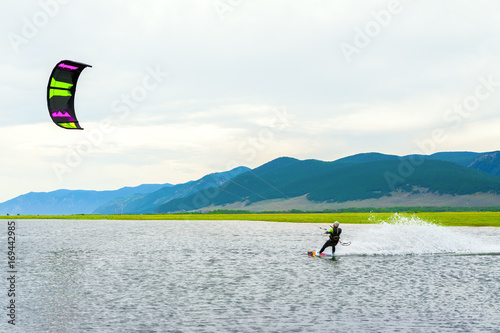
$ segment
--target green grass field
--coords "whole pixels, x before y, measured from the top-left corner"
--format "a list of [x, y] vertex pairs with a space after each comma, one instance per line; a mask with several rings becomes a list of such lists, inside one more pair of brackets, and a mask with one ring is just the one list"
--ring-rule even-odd
[[[382, 221], [388, 221], [395, 215], [391, 213], [287, 213], [265, 214], [255, 213], [253, 214], [169, 214], [147, 215], [63, 215], [55, 216], [45, 215], [41, 216], [37, 215], [15, 216], [0, 216], [0, 219], [73, 219], [96, 220], [234, 220], [257, 221], [286, 222], [299, 223], [319, 223], [330, 224], [336, 221], [349, 224], [366, 224], [379, 223]], [[401, 216], [410, 216], [414, 215], [422, 220], [444, 226], [462, 226], [479, 227], [483, 226], [496, 227], [500, 227], [500, 212], [425, 212], [412, 214], [408, 213], [398, 214]]]

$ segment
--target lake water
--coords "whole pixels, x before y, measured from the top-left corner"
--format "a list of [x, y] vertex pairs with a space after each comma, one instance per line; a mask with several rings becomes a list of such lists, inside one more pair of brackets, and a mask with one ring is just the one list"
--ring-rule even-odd
[[[337, 246], [337, 260], [307, 257], [306, 251], [319, 249], [327, 238], [318, 227], [329, 225], [238, 221], [92, 221], [70, 220], [16, 220], [15, 326], [8, 324], [7, 308], [8, 268], [4, 269], [4, 292], [1, 331], [43, 332], [500, 332], [500, 228], [463, 228], [439, 227], [419, 220], [396, 217], [391, 224], [363, 225], [343, 225], [343, 240], [352, 242], [350, 246]], [[4, 249], [4, 268], [7, 262], [7, 221], [3, 221], [4, 236], [0, 244]]]

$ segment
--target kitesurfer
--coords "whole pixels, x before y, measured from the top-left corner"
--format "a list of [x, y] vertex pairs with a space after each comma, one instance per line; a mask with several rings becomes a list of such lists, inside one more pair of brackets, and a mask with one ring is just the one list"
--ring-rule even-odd
[[331, 246], [332, 248], [332, 256], [335, 252], [335, 246], [338, 244], [342, 230], [339, 226], [339, 222], [335, 221], [333, 224], [332, 228], [324, 232], [324, 234], [330, 234], [329, 239], [325, 243], [321, 249], [319, 253], [321, 255], [322, 253], [327, 247]]

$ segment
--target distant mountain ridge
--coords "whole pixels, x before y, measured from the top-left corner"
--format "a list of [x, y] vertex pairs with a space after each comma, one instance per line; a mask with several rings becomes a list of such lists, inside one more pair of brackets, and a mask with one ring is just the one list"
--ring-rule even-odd
[[118, 198], [95, 209], [92, 214], [127, 214], [131, 213], [138, 214], [145, 214], [150, 213], [162, 204], [174, 199], [185, 197], [197, 192], [202, 191], [208, 188], [219, 186], [240, 174], [249, 170], [249, 168], [243, 167], [238, 167], [226, 172], [214, 173], [204, 176], [198, 180], [176, 185], [166, 186], [152, 192], [144, 194], [137, 194], [126, 197]]
[[492, 174], [493, 175], [500, 176], [500, 151], [496, 151], [492, 152], [486, 153], [462, 152], [453, 152], [437, 153], [430, 155], [430, 158], [439, 160], [448, 161], [477, 170]]
[[280, 157], [253, 169], [239, 167], [229, 171], [210, 174], [199, 179], [182, 184], [148, 184], [111, 191], [58, 190], [53, 192], [24, 194], [0, 204], [0, 215], [94, 214], [144, 214], [232, 207], [272, 207], [273, 211], [285, 206], [276, 203], [287, 201], [292, 208], [295, 201], [305, 205], [339, 204], [356, 206], [377, 205], [382, 203], [414, 206], [418, 204], [420, 196], [432, 205], [438, 205], [444, 202], [448, 205], [471, 205], [500, 206], [500, 151], [486, 153], [464, 152], [442, 152], [429, 155], [416, 155], [400, 156], [377, 153], [362, 153], [327, 162], [318, 160], [300, 160], [289, 157]]
[[[458, 204], [460, 196], [471, 195], [478, 193], [498, 195], [498, 203], [500, 207], [500, 177], [494, 174], [500, 164], [497, 158], [498, 154], [494, 152], [481, 154], [457, 153], [442, 153], [436, 156], [412, 155], [402, 157], [377, 153], [367, 153], [350, 156], [331, 162], [312, 160], [299, 160], [285, 157], [276, 159], [237, 177], [217, 189], [211, 189], [210, 192], [218, 192], [217, 196], [202, 201], [195, 200], [195, 196], [202, 197], [200, 193], [180, 199], [175, 199], [158, 207], [156, 213], [222, 208], [239, 203], [240, 209], [261, 201], [280, 200], [289, 200], [293, 198], [304, 197], [311, 202], [338, 202], [370, 200], [393, 196], [398, 192], [422, 196], [427, 193], [437, 196], [444, 195], [455, 196]], [[454, 200], [448, 200], [452, 205]]]
[[120, 197], [131, 195], [137, 193], [148, 193], [163, 187], [173, 186], [170, 184], [144, 184], [136, 187], [126, 187], [116, 190], [105, 191], [83, 190], [68, 190], [64, 189], [48, 192], [31, 192], [17, 197], [0, 204], [0, 215], [6, 215], [8, 214], [13, 215], [19, 214], [24, 215], [49, 215], [56, 214], [60, 215], [73, 214], [89, 214], [96, 208], [104, 203]]
[[[168, 200], [168, 196], [175, 197], [181, 197], [205, 188], [219, 185], [233, 177], [249, 169], [245, 167], [239, 167], [229, 171], [211, 174], [204, 177], [199, 180], [177, 185], [167, 184], [145, 184], [134, 187], [125, 187], [118, 190], [103, 191], [83, 190], [58, 190], [50, 192], [33, 192], [16, 197], [0, 204], [0, 215], [58, 215], [81, 214], [119, 214], [129, 212], [128, 204], [135, 208], [134, 212], [146, 210], [150, 207], [149, 212], [153, 210], [156, 206]], [[142, 202], [141, 198], [153, 199], [151, 203]], [[164, 195], [167, 199], [162, 201], [161, 193], [171, 193]]]

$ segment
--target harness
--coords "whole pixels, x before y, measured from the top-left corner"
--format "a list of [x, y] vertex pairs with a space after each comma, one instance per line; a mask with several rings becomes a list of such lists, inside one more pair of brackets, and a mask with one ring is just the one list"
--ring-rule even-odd
[[328, 232], [330, 235], [330, 241], [337, 242], [338, 242], [340, 237], [339, 237], [342, 231], [342, 229], [340, 228], [333, 228], [328, 231]]

